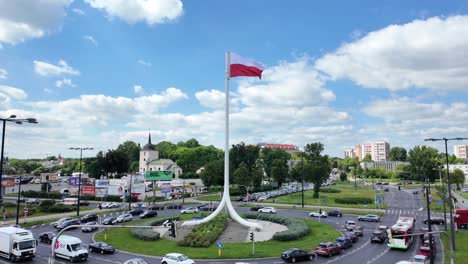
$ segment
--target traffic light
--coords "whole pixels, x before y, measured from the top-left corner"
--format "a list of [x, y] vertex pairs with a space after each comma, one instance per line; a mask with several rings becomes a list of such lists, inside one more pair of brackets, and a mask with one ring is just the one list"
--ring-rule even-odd
[[176, 235], [175, 228], [175, 224], [173, 221], [170, 225], [170, 231], [169, 229], [170, 233], [169, 236], [174, 237], [175, 239]]
[[254, 234], [252, 231], [250, 234], [250, 241], [252, 241], [253, 243], [254, 239]]

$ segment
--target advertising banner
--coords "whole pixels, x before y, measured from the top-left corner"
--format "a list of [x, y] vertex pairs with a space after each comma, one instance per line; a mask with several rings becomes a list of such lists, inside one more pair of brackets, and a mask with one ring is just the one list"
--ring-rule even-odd
[[109, 180], [95, 180], [95, 187], [98, 188], [105, 187], [109, 186]]
[[108, 188], [108, 195], [113, 195], [122, 196], [124, 194], [124, 190], [123, 186], [117, 185], [109, 185]]
[[[93, 178], [82, 178], [81, 181], [81, 186], [87, 186], [94, 187], [95, 185], [95, 179]], [[79, 177], [70, 177], [68, 180], [68, 185], [71, 186], [79, 186]]]
[[102, 198], [107, 196], [108, 187], [107, 189], [107, 187], [105, 188], [95, 188], [95, 197], [100, 197]]
[[74, 186], [72, 187], [77, 186], [75, 187], [79, 186], [79, 177], [70, 177], [68, 180], [68, 186]]
[[69, 194], [70, 196], [77, 195], [78, 195], [78, 187], [70, 187], [68, 188]]
[[[138, 195], [145, 192], [145, 176], [142, 174], [138, 174], [136, 175], [128, 176], [128, 179], [132, 181], [131, 186], [131, 189], [132, 195]], [[128, 185], [126, 186], [130, 186], [131, 185]]]
[[161, 188], [161, 193], [168, 193], [172, 192], [172, 186], [170, 185], [162, 185]]
[[174, 175], [172, 171], [146, 171], [145, 174], [145, 180], [148, 181], [169, 181], [173, 179], [174, 177]]
[[94, 196], [95, 194], [95, 187], [93, 186], [94, 187], [84, 186], [86, 187], [81, 187], [81, 195], [86, 196], [86, 195], [90, 196]]
[[12, 178], [6, 178], [5, 180], [5, 177], [2, 181], [2, 187], [14, 187], [15, 185], [14, 179]]

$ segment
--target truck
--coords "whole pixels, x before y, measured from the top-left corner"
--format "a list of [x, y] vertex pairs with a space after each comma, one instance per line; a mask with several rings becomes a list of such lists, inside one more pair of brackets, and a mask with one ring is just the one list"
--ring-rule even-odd
[[0, 256], [13, 261], [26, 260], [34, 258], [36, 254], [37, 240], [35, 240], [33, 235], [31, 231], [21, 228], [10, 226], [6, 227], [0, 227]]
[[58, 238], [54, 237], [51, 244], [53, 256], [63, 258], [68, 260], [71, 262], [81, 261], [85, 261], [88, 257], [88, 250], [80, 244], [83, 242], [79, 238], [67, 235], [60, 235]]
[[455, 212], [455, 214], [454, 219], [458, 229], [468, 229], [468, 209], [457, 209]]

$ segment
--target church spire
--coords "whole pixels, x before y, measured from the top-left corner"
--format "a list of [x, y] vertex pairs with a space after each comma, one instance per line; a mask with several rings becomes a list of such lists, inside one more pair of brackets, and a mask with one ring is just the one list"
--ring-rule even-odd
[[150, 145], [152, 145], [151, 140], [151, 132], [149, 132], [148, 143]]

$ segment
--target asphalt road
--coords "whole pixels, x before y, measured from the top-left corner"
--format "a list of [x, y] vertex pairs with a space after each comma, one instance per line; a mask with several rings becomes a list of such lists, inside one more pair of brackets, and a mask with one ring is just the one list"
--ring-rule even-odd
[[[399, 216], [415, 216], [417, 221], [416, 224], [416, 230], [427, 225], [422, 225], [422, 220], [426, 218], [427, 214], [425, 210], [419, 210], [423, 205], [423, 201], [420, 195], [416, 195], [412, 194], [411, 190], [404, 190], [398, 191], [396, 188], [390, 187], [390, 192], [385, 192], [385, 200], [389, 205], [385, 215], [379, 223], [359, 222], [364, 228], [364, 236], [356, 243], [350, 249], [344, 250], [343, 254], [332, 257], [319, 257], [313, 261], [306, 261], [302, 263], [334, 263], [338, 264], [343, 263], [362, 263], [369, 264], [373, 263], [384, 264], [393, 264], [401, 260], [409, 260], [416, 252], [420, 246], [419, 239], [415, 239], [416, 243], [407, 251], [395, 250], [391, 250], [384, 244], [376, 244], [370, 243], [370, 235], [375, 228], [379, 225], [385, 225], [390, 226], [394, 224]], [[356, 215], [345, 215], [342, 217], [331, 217], [319, 219], [309, 217], [308, 212], [295, 210], [285, 210], [279, 209], [278, 214], [307, 218], [329, 224], [337, 228], [340, 232], [345, 232], [344, 225], [347, 220], [357, 220]], [[114, 254], [107, 255], [102, 255], [98, 253], [91, 252], [86, 263], [106, 264], [109, 263], [121, 264], [126, 260], [137, 257], [135, 255], [118, 251]], [[26, 263], [46, 263], [51, 253], [50, 245], [46, 244], [40, 243], [38, 247], [38, 253], [35, 259]], [[74, 230], [66, 231], [67, 234], [79, 237], [85, 245], [92, 242], [92, 234], [88, 233], [82, 233], [80, 228]], [[285, 263], [279, 258], [272, 259], [244, 260], [251, 264], [266, 264]], [[55, 229], [49, 225], [41, 225], [30, 228], [36, 236], [41, 233], [47, 231], [55, 231]], [[217, 264], [233, 264], [241, 260], [214, 260], [212, 261], [200, 260], [196, 264], [204, 263]], [[442, 263], [441, 246], [440, 241], [436, 235], [436, 239], [438, 251], [437, 258], [435, 263]], [[180, 210], [165, 210], [157, 212], [159, 216], [178, 214]], [[162, 258], [142, 256], [150, 263], [160, 263]], [[60, 259], [56, 259], [55, 263], [64, 264], [70, 262]], [[238, 212], [248, 212], [248, 208], [237, 207]], [[0, 258], [0, 263], [11, 263], [9, 262]], [[312, 248], [317, 245], [311, 245]]]

